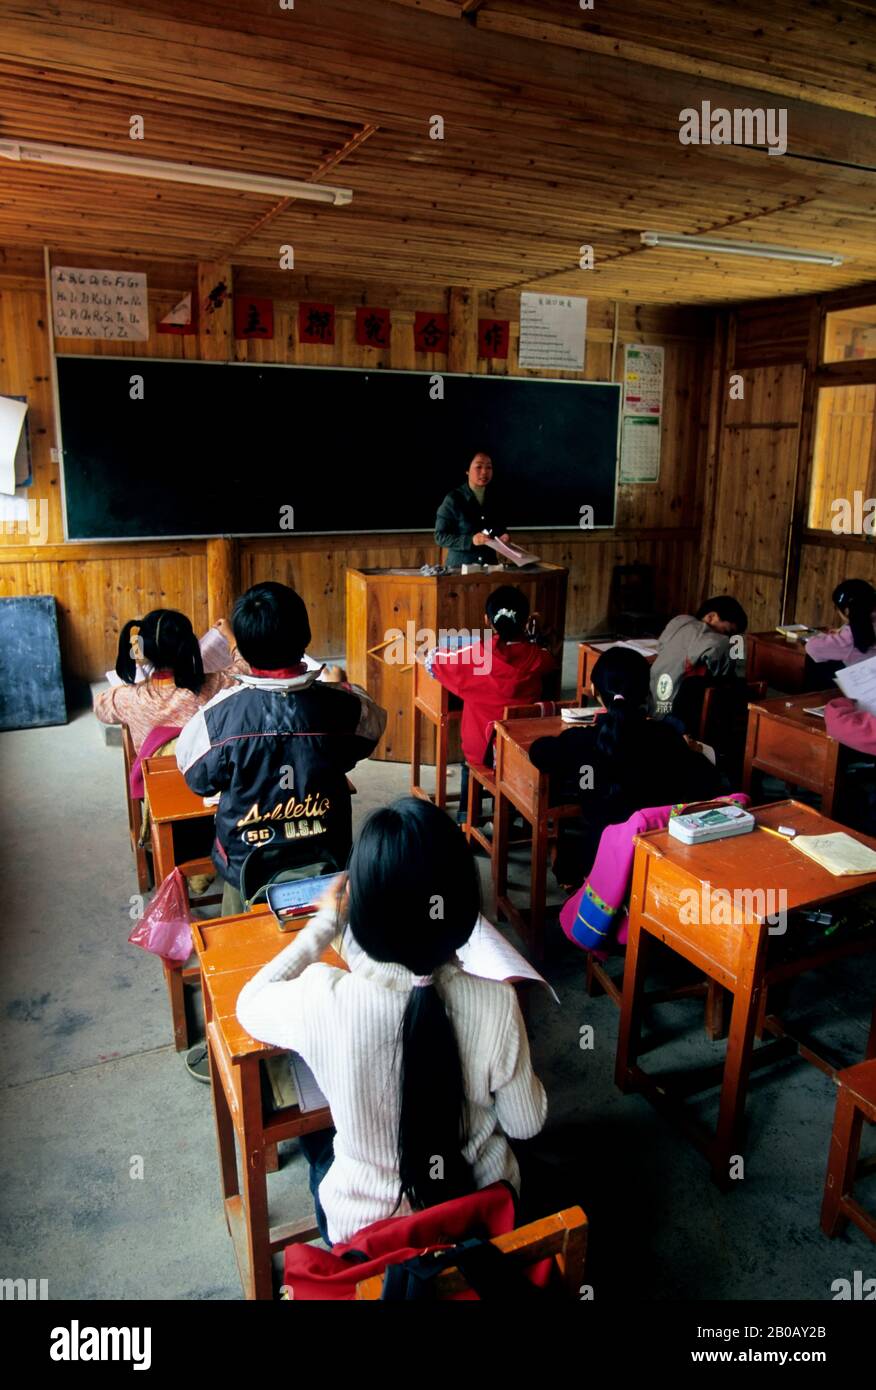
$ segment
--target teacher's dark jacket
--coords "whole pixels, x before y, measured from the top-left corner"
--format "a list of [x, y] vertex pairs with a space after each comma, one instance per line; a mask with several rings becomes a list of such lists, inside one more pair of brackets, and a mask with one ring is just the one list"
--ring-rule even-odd
[[482, 506], [467, 482], [449, 492], [438, 510], [435, 526], [435, 540], [438, 545], [448, 549], [446, 564], [450, 567], [458, 567], [464, 564], [497, 562], [496, 552], [488, 547], [474, 547], [473, 538], [478, 532], [491, 530], [498, 536], [506, 532], [505, 515], [497, 508], [502, 504], [499, 495], [493, 501], [492, 484], [487, 485]]

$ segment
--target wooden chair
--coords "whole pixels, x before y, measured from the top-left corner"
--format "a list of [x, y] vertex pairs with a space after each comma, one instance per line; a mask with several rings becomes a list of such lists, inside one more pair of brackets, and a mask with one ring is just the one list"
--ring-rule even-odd
[[125, 797], [129, 826], [129, 832], [132, 852], [134, 856], [139, 890], [143, 893], [147, 892], [152, 885], [152, 876], [147, 849], [140, 843], [143, 827], [143, 819], [142, 806], [139, 798], [132, 797], [130, 790], [130, 778], [131, 770], [136, 759], [136, 754], [128, 725], [122, 725], [122, 744], [123, 752]]
[[[448, 800], [459, 800], [455, 793], [448, 798], [446, 788], [447, 778], [449, 734], [451, 725], [460, 721], [463, 706], [441, 683], [429, 675], [423, 662], [414, 660], [412, 675], [411, 794], [433, 802], [444, 810]], [[435, 795], [420, 784], [421, 766], [421, 733], [424, 720], [435, 727]]]
[[765, 698], [767, 686], [764, 680], [707, 686], [704, 694], [697, 731], [698, 739], [714, 748], [720, 764], [733, 785], [741, 788], [748, 717], [748, 704]]
[[[576, 1299], [580, 1297], [587, 1242], [587, 1219], [582, 1209], [577, 1205], [492, 1239], [491, 1243], [517, 1267], [524, 1268], [546, 1258], [552, 1258], [556, 1275], [555, 1286], [561, 1297]], [[445, 1299], [470, 1288], [457, 1267], [450, 1267], [435, 1278], [435, 1290], [437, 1299]], [[384, 1277], [379, 1275], [359, 1283], [356, 1288], [356, 1300], [380, 1300]]]
[[[495, 797], [496, 779], [496, 769], [483, 764], [468, 763], [469, 775], [467, 817], [463, 827], [468, 843], [475, 841], [492, 859], [493, 839], [486, 836], [480, 825], [483, 814], [483, 795]], [[575, 707], [578, 700], [561, 701], [509, 706], [505, 707], [502, 716], [503, 720], [522, 718], [536, 718], [555, 713], [563, 707]], [[520, 841], [528, 840], [530, 836], [523, 836]]]
[[839, 1089], [830, 1146], [821, 1217], [821, 1228], [828, 1237], [836, 1236], [849, 1220], [876, 1243], [876, 1216], [864, 1208], [853, 1196], [855, 1178], [876, 1168], [876, 1157], [858, 1163], [863, 1123], [876, 1123], [876, 1057], [872, 1056], [876, 1043], [873, 1029], [868, 1050], [872, 1058], [839, 1072], [836, 1077]]

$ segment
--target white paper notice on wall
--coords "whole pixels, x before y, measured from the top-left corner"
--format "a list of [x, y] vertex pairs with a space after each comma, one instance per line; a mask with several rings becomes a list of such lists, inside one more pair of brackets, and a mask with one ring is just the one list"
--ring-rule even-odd
[[664, 365], [664, 351], [663, 347], [632, 344], [625, 346], [623, 414], [633, 416], [651, 416], [660, 417], [662, 413]]
[[147, 276], [143, 273], [54, 266], [51, 273], [54, 330], [56, 337], [145, 341], [149, 335]]
[[0, 396], [0, 494], [11, 495], [15, 492], [17, 479], [16, 472], [16, 460], [19, 455], [25, 430], [27, 403], [14, 397]]
[[518, 366], [527, 368], [583, 370], [585, 357], [587, 298], [533, 293], [520, 293], [520, 328]]
[[659, 417], [647, 416], [624, 416], [622, 423], [622, 435], [619, 480], [620, 484], [637, 483], [652, 483], [658, 481], [660, 466], [661, 424]]

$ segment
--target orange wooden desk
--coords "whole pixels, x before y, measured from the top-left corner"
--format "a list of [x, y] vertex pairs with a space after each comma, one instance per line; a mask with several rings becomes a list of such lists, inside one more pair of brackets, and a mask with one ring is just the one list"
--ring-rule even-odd
[[804, 707], [818, 707], [836, 696], [837, 690], [782, 696], [750, 704], [742, 789], [750, 793], [754, 769], [772, 774], [790, 783], [813, 790], [822, 796], [821, 809], [825, 816], [832, 816], [835, 810], [837, 791], [845, 765], [849, 759], [849, 751], [827, 734], [823, 718], [805, 714]]
[[[216, 807], [205, 807], [202, 798], [190, 791], [172, 755], [145, 759], [143, 766], [144, 785], [151, 818], [151, 833], [155, 883], [159, 886], [177, 864], [186, 875], [214, 874], [214, 867], [209, 857], [183, 861], [177, 860], [174, 842], [174, 826], [181, 822], [202, 819], [214, 820]], [[184, 1051], [191, 1044], [185, 1005], [184, 985], [198, 980], [198, 969], [163, 959], [162, 963], [171, 1011], [176, 1051]], [[219, 899], [201, 899], [205, 902]]]
[[[173, 826], [182, 821], [215, 818], [215, 806], [205, 806], [203, 798], [189, 789], [173, 758], [145, 759], [144, 766], [144, 784], [152, 822], [152, 839], [156, 884], [160, 884], [177, 863], [174, 852]], [[204, 859], [205, 867], [197, 872], [211, 873], [213, 869], [209, 859]]]
[[[863, 934], [831, 946], [828, 939], [789, 959], [767, 949], [772, 941], [765, 914], [759, 917], [750, 900], [742, 900], [731, 925], [682, 921], [682, 909], [691, 903], [680, 894], [690, 888], [701, 898], [703, 884], [726, 890], [786, 889], [788, 913], [848, 897], [876, 885], [876, 874], [835, 877], [785, 841], [756, 830], [750, 834], [688, 847], [661, 830], [637, 837], [615, 1079], [621, 1091], [641, 1091], [656, 1107], [670, 1116], [709, 1159], [714, 1180], [723, 1187], [729, 1183], [731, 1157], [742, 1153], [744, 1111], [750, 1070], [776, 1058], [797, 1054], [834, 1076], [834, 1066], [788, 1035], [780, 1019], [766, 1012], [767, 988], [840, 958], [876, 949], [876, 933]], [[643, 996], [649, 953], [657, 939], [734, 994], [724, 1064], [673, 1077], [644, 1071], [639, 1065]], [[845, 829], [800, 802], [786, 801], [755, 810], [759, 826], [789, 825], [806, 834], [822, 834]], [[709, 1135], [682, 1104], [685, 1095], [698, 1094], [718, 1083], [721, 1087], [717, 1131]], [[755, 1034], [767, 1030], [778, 1039], [754, 1051]], [[846, 832], [875, 849], [876, 841], [854, 832]], [[876, 1046], [876, 1033], [871, 1025], [868, 1053]]]
[[[463, 702], [450, 693], [445, 686], [431, 676], [422, 661], [415, 660], [413, 664], [412, 689], [411, 746], [411, 794], [431, 801], [444, 810], [448, 799], [446, 789], [451, 725], [460, 724]], [[420, 783], [422, 756], [423, 727], [426, 722], [435, 728], [435, 793], [433, 797]], [[458, 801], [458, 793], [449, 799]]]
[[745, 638], [746, 666], [746, 677], [748, 681], [765, 680], [768, 685], [780, 691], [799, 693], [804, 690], [805, 656], [805, 643], [785, 638], [776, 631], [748, 633]]
[[[581, 815], [579, 805], [550, 806], [550, 778], [534, 766], [529, 757], [529, 749], [536, 738], [557, 735], [569, 727], [559, 716], [501, 721], [496, 722], [496, 793], [495, 798], [493, 872], [497, 909], [512, 923], [523, 938], [531, 957], [541, 960], [544, 950], [543, 940], [549, 823]], [[512, 805], [532, 826], [532, 850], [529, 917], [525, 917], [508, 896], [508, 859], [511, 809]]]
[[[293, 933], [280, 931], [270, 910], [265, 908], [242, 915], [194, 923], [192, 929], [201, 972], [223, 1202], [227, 1225], [232, 1239], [246, 1299], [272, 1299], [272, 1255], [292, 1241], [318, 1238], [314, 1215], [308, 1220], [273, 1228], [269, 1224], [265, 1150], [278, 1142], [332, 1126], [328, 1108], [303, 1114], [296, 1105], [279, 1111], [266, 1110], [262, 1094], [260, 1060], [282, 1053], [251, 1038], [236, 1020], [236, 1003], [243, 986], [293, 939]], [[342, 959], [330, 947], [321, 959], [345, 969]], [[241, 1196], [234, 1139], [240, 1147], [243, 1192]]]
[[[576, 691], [576, 698], [579, 705], [585, 702], [586, 697], [592, 696], [592, 671], [598, 659], [610, 645], [625, 642], [623, 638], [607, 638], [599, 640], [598, 644], [586, 642], [579, 643]], [[645, 658], [651, 666], [656, 657], [656, 652]]]

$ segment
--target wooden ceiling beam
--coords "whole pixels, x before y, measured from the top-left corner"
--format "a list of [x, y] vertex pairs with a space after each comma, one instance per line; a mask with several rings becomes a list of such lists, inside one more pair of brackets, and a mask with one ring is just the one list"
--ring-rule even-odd
[[[309, 182], [317, 183], [346, 158], [361, 146], [376, 133], [378, 127], [371, 125], [364, 127], [353, 136], [341, 147], [325, 158], [309, 178]], [[229, 257], [266, 226], [298, 200], [294, 196], [281, 199], [249, 228], [224, 254]]]
[[478, 29], [530, 40], [536, 40], [580, 52], [620, 59], [628, 62], [679, 74], [683, 74], [743, 89], [746, 93], [764, 92], [821, 107], [871, 117], [876, 116], [876, 93], [871, 97], [817, 85], [813, 82], [795, 81], [779, 73], [738, 66], [732, 62], [709, 60], [686, 53], [677, 48], [670, 49], [634, 41], [585, 28], [515, 14], [504, 10], [491, 8], [477, 13], [476, 22]]

